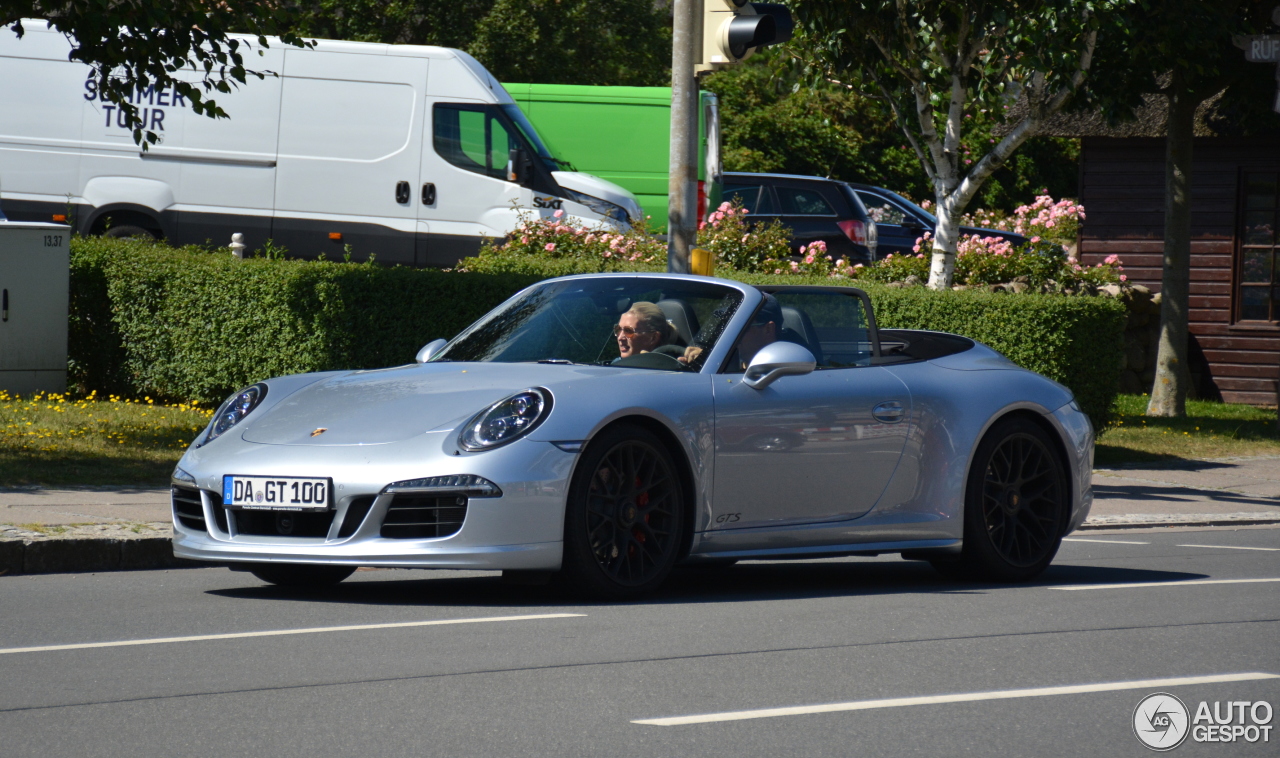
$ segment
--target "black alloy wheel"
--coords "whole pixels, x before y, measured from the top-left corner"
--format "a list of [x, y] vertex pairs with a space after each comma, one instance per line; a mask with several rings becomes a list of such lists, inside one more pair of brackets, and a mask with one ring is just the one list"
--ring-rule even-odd
[[604, 431], [589, 445], [575, 471], [567, 501], [562, 579], [578, 590], [597, 597], [616, 599], [633, 597], [656, 588], [666, 578], [677, 558], [684, 530], [684, 498], [677, 467], [663, 442], [643, 428], [622, 424]]
[[331, 565], [282, 564], [255, 564], [250, 570], [255, 577], [270, 584], [294, 588], [315, 589], [336, 585], [354, 573], [357, 567]]
[[1041, 573], [1050, 563], [1058, 550], [1070, 510], [1071, 494], [1063, 462], [1047, 432], [1033, 421], [1016, 416], [997, 422], [983, 439], [972, 462], [966, 490], [963, 551], [959, 561], [935, 560], [934, 564], [942, 573], [999, 581], [1024, 581]]

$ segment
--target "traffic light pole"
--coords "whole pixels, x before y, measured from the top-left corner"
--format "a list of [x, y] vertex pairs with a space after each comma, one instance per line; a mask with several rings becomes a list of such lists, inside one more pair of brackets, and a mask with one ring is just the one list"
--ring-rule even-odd
[[668, 272], [689, 274], [692, 249], [696, 242], [697, 220], [696, 204], [698, 113], [698, 88], [694, 69], [700, 44], [698, 19], [702, 0], [673, 0], [672, 88], [669, 183], [668, 230]]

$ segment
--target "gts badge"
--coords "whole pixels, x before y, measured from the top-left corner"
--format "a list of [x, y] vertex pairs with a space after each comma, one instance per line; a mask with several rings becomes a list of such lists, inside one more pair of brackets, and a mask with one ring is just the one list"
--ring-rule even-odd
[[544, 197], [535, 195], [533, 201], [534, 208], [541, 208], [558, 210], [562, 208], [562, 199], [551, 196]]
[[740, 520], [740, 513], [725, 513], [717, 516], [715, 520], [717, 524], [727, 524], [737, 522]]

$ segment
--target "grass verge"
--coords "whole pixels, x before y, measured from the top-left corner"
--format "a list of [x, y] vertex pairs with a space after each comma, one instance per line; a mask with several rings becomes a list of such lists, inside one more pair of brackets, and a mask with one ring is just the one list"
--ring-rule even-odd
[[1277, 431], [1276, 411], [1245, 405], [1189, 400], [1187, 404], [1187, 416], [1183, 418], [1162, 418], [1145, 416], [1149, 395], [1120, 395], [1117, 399], [1117, 422], [1100, 436], [1096, 447], [1095, 464], [1102, 467], [1122, 464], [1169, 463], [1184, 459], [1194, 459], [1280, 455], [1280, 435]]
[[205, 427], [213, 410], [193, 405], [160, 405], [148, 398], [129, 400], [111, 396], [101, 400], [94, 392], [85, 397], [43, 393], [22, 397], [0, 390], [0, 486], [133, 485], [166, 486], [174, 465], [192, 439]]

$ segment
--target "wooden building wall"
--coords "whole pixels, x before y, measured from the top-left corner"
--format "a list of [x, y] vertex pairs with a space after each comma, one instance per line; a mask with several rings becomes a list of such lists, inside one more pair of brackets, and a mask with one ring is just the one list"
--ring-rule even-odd
[[[1193, 153], [1190, 324], [1192, 334], [1193, 372], [1201, 362], [1200, 394], [1219, 394], [1224, 401], [1266, 405], [1276, 404], [1280, 365], [1280, 325], [1238, 324], [1233, 321], [1233, 295], [1242, 223], [1241, 198], [1243, 169], [1280, 168], [1280, 139], [1205, 138], [1196, 140]], [[1089, 266], [1114, 252], [1120, 255], [1130, 281], [1161, 291], [1164, 212], [1164, 140], [1160, 138], [1087, 138], [1082, 139], [1080, 200], [1088, 215], [1081, 229], [1080, 257]]]

